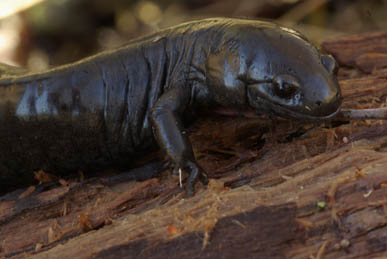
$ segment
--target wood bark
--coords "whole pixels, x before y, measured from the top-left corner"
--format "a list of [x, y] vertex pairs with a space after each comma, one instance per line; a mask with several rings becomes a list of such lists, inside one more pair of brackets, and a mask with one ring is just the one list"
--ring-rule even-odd
[[[199, 162], [212, 178], [208, 187], [197, 183], [197, 194], [191, 198], [186, 198], [180, 189], [178, 176], [173, 176], [168, 168], [160, 176], [139, 182], [126, 180], [128, 175], [93, 177], [86, 180], [72, 179], [54, 184], [37, 186], [15, 191], [0, 198], [0, 257], [23, 258], [27, 256], [35, 258], [230, 258], [234, 256], [240, 258], [387, 258], [387, 121], [337, 121], [309, 124], [270, 118], [246, 118], [210, 117], [199, 122], [190, 130], [192, 142]], [[322, 44], [323, 50], [334, 55], [340, 63], [339, 77], [344, 99], [343, 108], [376, 108], [386, 106], [387, 88], [387, 32], [381, 32], [331, 39]], [[148, 166], [139, 170], [155, 170]]]

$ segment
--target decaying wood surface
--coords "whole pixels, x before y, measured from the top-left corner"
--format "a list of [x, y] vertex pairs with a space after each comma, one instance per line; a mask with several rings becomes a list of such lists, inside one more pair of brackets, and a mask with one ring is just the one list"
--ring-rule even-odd
[[[63, 180], [55, 185], [31, 187], [0, 197], [0, 257], [73, 258], [232, 258], [373, 258], [387, 257], [387, 121], [360, 121], [352, 122], [334, 121], [316, 124], [307, 124], [279, 120], [214, 117], [202, 121], [193, 127], [191, 137], [198, 160], [212, 178], [208, 187], [197, 184], [197, 195], [186, 200], [178, 185], [180, 180], [167, 169], [158, 177], [140, 182], [130, 181], [113, 181], [114, 177]], [[323, 44], [323, 48], [336, 56], [342, 66], [339, 75], [346, 108], [376, 108], [385, 106], [387, 95], [387, 33], [373, 33], [329, 40]]]

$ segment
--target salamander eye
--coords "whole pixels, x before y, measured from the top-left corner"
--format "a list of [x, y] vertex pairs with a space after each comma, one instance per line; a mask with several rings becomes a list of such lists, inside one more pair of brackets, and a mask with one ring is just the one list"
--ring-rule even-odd
[[338, 68], [338, 64], [334, 58], [330, 55], [321, 55], [321, 61], [322, 63], [329, 73], [336, 75], [337, 75]]
[[279, 75], [273, 78], [273, 87], [274, 93], [278, 96], [282, 98], [291, 98], [294, 94], [298, 92], [299, 88], [299, 84], [297, 80], [297, 79], [292, 76], [288, 75]]

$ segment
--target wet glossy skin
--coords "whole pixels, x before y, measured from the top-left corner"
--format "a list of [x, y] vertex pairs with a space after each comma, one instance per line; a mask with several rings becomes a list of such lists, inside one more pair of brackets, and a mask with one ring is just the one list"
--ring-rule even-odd
[[[305, 120], [318, 120], [330, 118], [339, 111], [341, 95], [335, 74], [336, 65], [334, 59], [327, 55], [321, 55], [313, 45], [307, 41], [298, 33], [289, 29], [285, 29], [272, 24], [263, 23], [255, 26], [246, 21], [246, 24], [234, 25], [237, 37], [230, 36], [231, 47], [225, 47], [221, 56], [210, 56], [208, 68], [211, 80], [221, 89], [225, 87], [229, 93], [228, 99], [218, 101], [225, 106], [231, 105], [228, 100], [233, 99], [239, 94], [239, 103], [243, 105], [249, 105], [259, 111], [270, 111], [284, 117]], [[247, 104], [243, 101], [246, 93], [248, 97]], [[237, 31], [244, 31], [238, 34]]]
[[158, 144], [175, 166], [175, 173], [180, 168], [189, 173], [186, 188], [187, 194], [193, 195], [195, 180], [200, 179], [207, 184], [207, 175], [196, 163], [188, 138], [183, 132], [183, 118], [197, 109], [212, 111], [222, 108], [241, 110], [252, 108], [261, 113], [273, 113], [290, 119], [317, 120], [328, 119], [336, 114], [340, 106], [341, 97], [335, 74], [336, 66], [333, 57], [322, 55], [302, 36], [296, 32], [268, 22], [236, 19], [214, 18], [182, 24], [130, 42], [122, 48], [37, 74], [31, 74], [5, 67], [0, 67], [0, 148], [0, 189], [15, 186], [32, 179], [32, 171], [38, 169], [50, 170], [58, 174], [64, 174], [79, 169], [94, 170], [113, 165], [128, 164], [136, 155], [140, 155]]

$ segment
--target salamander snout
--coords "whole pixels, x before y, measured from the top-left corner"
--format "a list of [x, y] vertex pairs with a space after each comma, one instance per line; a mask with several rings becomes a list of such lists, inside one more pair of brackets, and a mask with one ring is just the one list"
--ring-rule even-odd
[[339, 110], [342, 100], [340, 88], [337, 83], [332, 83], [327, 87], [323, 87], [317, 88], [319, 91], [313, 93], [313, 97], [309, 98], [309, 102], [305, 103], [305, 108], [310, 115], [318, 117], [326, 117], [335, 114]]
[[328, 116], [336, 112], [339, 108], [341, 104], [341, 96], [338, 91], [337, 93], [330, 96], [326, 98], [321, 100], [317, 100], [315, 103], [315, 107], [316, 115], [323, 116]]

